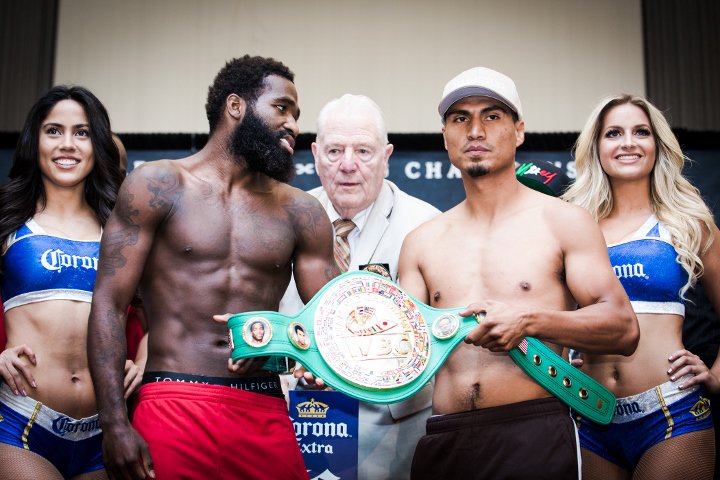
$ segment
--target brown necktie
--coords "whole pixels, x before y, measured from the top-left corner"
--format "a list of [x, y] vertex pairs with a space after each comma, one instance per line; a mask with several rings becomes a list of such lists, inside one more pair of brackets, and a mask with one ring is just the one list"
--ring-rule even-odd
[[356, 226], [351, 220], [338, 219], [333, 222], [333, 224], [335, 231], [334, 254], [335, 259], [342, 272], [346, 272], [348, 270], [350, 262], [350, 248], [347, 238], [350, 233]]

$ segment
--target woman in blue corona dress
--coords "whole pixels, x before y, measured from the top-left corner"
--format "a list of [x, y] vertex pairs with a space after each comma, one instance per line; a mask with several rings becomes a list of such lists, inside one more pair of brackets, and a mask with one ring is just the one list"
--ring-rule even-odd
[[696, 189], [681, 174], [685, 159], [678, 142], [662, 113], [642, 97], [622, 95], [605, 99], [595, 108], [578, 139], [575, 148], [577, 180], [563, 197], [589, 210], [599, 223], [603, 232], [614, 271], [627, 292], [639, 321], [641, 336], [636, 352], [628, 357], [609, 355], [582, 355], [582, 369], [606, 386], [618, 397], [614, 419], [607, 427], [576, 417], [582, 450], [583, 477], [587, 479], [653, 479], [676, 478], [708, 479], [713, 477], [715, 450], [708, 392], [720, 392], [720, 361], [709, 368], [695, 355], [683, 348], [684, 294], [699, 280], [706, 289], [716, 311], [720, 308], [720, 237], [711, 213]]
[[[122, 177], [119, 167], [119, 154], [111, 136], [110, 123], [105, 107], [86, 88], [57, 86], [40, 98], [30, 110], [16, 147], [8, 182], [0, 188], [0, 269], [3, 305], [7, 331], [7, 345], [0, 357], [0, 478], [60, 479], [65, 478], [106, 478], [102, 460], [101, 436], [95, 397], [88, 367], [86, 348], [88, 321], [98, 261], [102, 228], [112, 209]], [[138, 384], [137, 369], [130, 361], [126, 366], [126, 389]]]

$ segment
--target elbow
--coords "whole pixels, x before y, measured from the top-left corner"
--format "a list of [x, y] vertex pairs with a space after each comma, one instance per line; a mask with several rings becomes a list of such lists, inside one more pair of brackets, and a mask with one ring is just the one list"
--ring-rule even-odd
[[619, 349], [618, 353], [624, 356], [629, 356], [634, 353], [638, 345], [640, 337], [640, 331], [638, 321], [632, 309], [629, 314], [625, 316], [625, 326], [618, 342]]

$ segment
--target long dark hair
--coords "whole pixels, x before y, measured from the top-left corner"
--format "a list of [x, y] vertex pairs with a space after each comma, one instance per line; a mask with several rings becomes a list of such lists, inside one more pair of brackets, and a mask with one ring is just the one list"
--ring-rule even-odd
[[47, 200], [39, 166], [39, 142], [41, 125], [55, 105], [63, 100], [74, 100], [83, 107], [90, 127], [90, 137], [93, 149], [94, 165], [85, 182], [84, 193], [86, 201], [95, 214], [100, 224], [104, 225], [111, 212], [116, 200], [118, 190], [123, 178], [119, 168], [119, 152], [113, 140], [107, 111], [97, 97], [84, 87], [60, 85], [54, 87], [37, 101], [30, 109], [16, 147], [9, 176], [10, 180], [0, 188], [0, 247], [4, 244], [9, 235], [20, 227], [36, 213], [38, 202], [44, 207]]

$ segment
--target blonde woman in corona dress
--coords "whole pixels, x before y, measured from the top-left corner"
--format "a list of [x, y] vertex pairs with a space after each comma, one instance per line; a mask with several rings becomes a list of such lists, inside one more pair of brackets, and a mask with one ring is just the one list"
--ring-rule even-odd
[[641, 335], [637, 351], [630, 357], [582, 354], [582, 369], [606, 386], [618, 397], [615, 416], [610, 426], [601, 426], [576, 416], [581, 442], [584, 479], [710, 479], [713, 475], [715, 457], [714, 434], [707, 392], [720, 393], [720, 361], [709, 368], [694, 354], [684, 349], [681, 336], [685, 310], [684, 298], [688, 289], [699, 280], [706, 289], [716, 311], [720, 310], [720, 245], [718, 229], [709, 210], [696, 189], [681, 174], [685, 159], [678, 142], [663, 114], [643, 97], [621, 95], [605, 99], [594, 109], [575, 146], [577, 180], [564, 196], [566, 200], [587, 208], [599, 223], [605, 237], [612, 266], [628, 295], [639, 321]]

